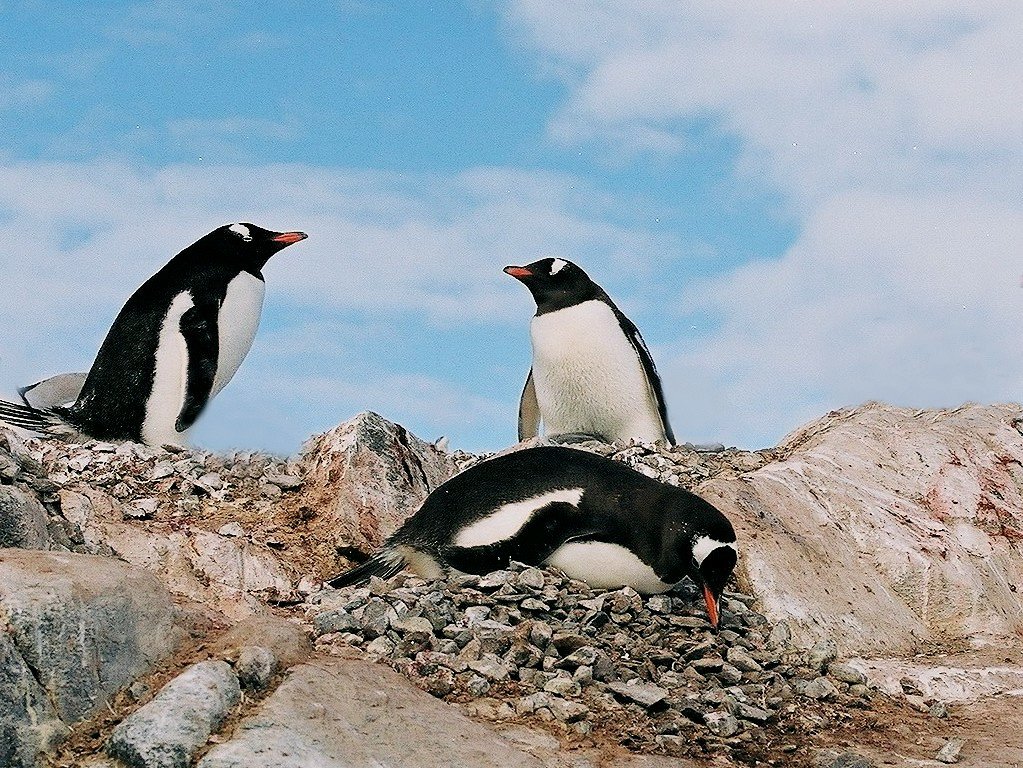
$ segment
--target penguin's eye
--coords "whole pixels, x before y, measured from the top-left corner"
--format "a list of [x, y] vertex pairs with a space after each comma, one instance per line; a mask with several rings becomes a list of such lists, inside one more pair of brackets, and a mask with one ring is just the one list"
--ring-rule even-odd
[[233, 233], [241, 237], [246, 242], [250, 241], [253, 239], [248, 227], [243, 224], [238, 223], [230, 226], [229, 230]]

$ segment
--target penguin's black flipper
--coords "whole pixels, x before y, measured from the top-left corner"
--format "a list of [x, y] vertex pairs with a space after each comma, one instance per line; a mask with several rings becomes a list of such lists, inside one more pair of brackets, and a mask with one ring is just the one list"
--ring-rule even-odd
[[208, 402], [216, 374], [219, 351], [219, 336], [217, 324], [217, 309], [213, 306], [194, 305], [182, 314], [180, 322], [180, 329], [187, 346], [187, 377], [184, 401], [175, 424], [175, 429], [179, 432], [183, 432], [192, 426]]
[[532, 368], [531, 368], [528, 375], [521, 395], [518, 416], [518, 438], [520, 442], [538, 435], [541, 417], [536, 394]]
[[627, 338], [635, 350], [644, 370], [651, 396], [655, 401], [667, 440], [673, 446], [676, 442], [668, 418], [666, 404], [663, 392], [661, 380], [657, 371], [650, 352], [636, 325], [608, 299], [608, 303], [618, 320], [619, 324]]
[[392, 548], [385, 548], [357, 566], [326, 581], [327, 585], [333, 588], [339, 588], [364, 582], [375, 576], [386, 579], [398, 573], [407, 563], [406, 558]]
[[585, 519], [578, 508], [566, 502], [555, 502], [536, 511], [514, 536], [490, 544], [472, 547], [447, 546], [440, 549], [440, 557], [450, 566], [465, 573], [482, 574], [505, 568], [513, 560], [533, 565], [540, 565], [567, 541], [583, 539], [601, 532], [592, 519]]

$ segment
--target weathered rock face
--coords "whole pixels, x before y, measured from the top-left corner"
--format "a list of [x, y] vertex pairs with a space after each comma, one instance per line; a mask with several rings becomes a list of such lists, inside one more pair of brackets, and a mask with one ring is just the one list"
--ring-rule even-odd
[[966, 406], [953, 410], [915, 411], [872, 403], [859, 408], [837, 411], [791, 434], [777, 450], [785, 457], [740, 477], [719, 477], [698, 488], [736, 523], [742, 544], [739, 566], [770, 618], [787, 620], [803, 640], [834, 637], [844, 654], [910, 654], [925, 644], [978, 646], [1019, 642], [1023, 627], [1023, 594], [1013, 588], [1023, 582], [1023, 441], [1019, 428], [1020, 406]]
[[5, 765], [35, 766], [37, 753], [49, 747], [67, 731], [67, 726], [102, 709], [114, 693], [151, 669], [152, 665], [173, 650], [182, 634], [174, 624], [175, 610], [169, 595], [155, 576], [112, 559], [78, 554], [7, 549], [0, 551], [0, 653], [0, 745], [0, 755], [7, 751]]
[[406, 684], [404, 680], [386, 668], [365, 661], [333, 659], [316, 661], [297, 667], [254, 716], [244, 722], [233, 739], [212, 749], [198, 764], [198, 768], [299, 768], [313, 765], [325, 768], [384, 765], [406, 768], [436, 768], [459, 765], [487, 768], [514, 766], [541, 768], [541, 763], [482, 726], [457, 713], [438, 700]]
[[0, 486], [0, 547], [11, 548], [46, 549], [49, 542], [46, 526], [47, 518], [45, 510], [35, 496], [14, 486]]
[[313, 438], [305, 447], [303, 461], [306, 479], [305, 502], [317, 512], [314, 527], [340, 550], [370, 553], [414, 512], [431, 491], [455, 473], [457, 468], [450, 456], [416, 437], [399, 425], [390, 422], [373, 413], [362, 413], [331, 431]]

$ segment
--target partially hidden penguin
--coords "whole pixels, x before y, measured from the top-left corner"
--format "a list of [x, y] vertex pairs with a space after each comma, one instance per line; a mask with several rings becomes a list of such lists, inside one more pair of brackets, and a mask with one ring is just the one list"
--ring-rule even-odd
[[661, 384], [653, 359], [635, 324], [616, 306], [607, 293], [573, 262], [558, 258], [547, 258], [522, 266], [507, 266], [503, 271], [522, 282], [536, 300], [537, 310], [530, 324], [532, 363], [520, 400], [518, 426], [519, 441], [539, 435], [541, 422], [546, 435], [577, 434], [593, 436], [608, 442], [633, 439], [641, 442], [674, 441]]
[[373, 576], [388, 578], [407, 567], [424, 578], [440, 578], [449, 570], [481, 574], [506, 567], [513, 560], [528, 564], [553, 566], [598, 590], [628, 586], [645, 595], [667, 591], [687, 576], [702, 590], [711, 624], [717, 626], [719, 598], [737, 562], [737, 540], [732, 524], [715, 506], [691, 492], [651, 479], [624, 464], [586, 451], [562, 446], [542, 446], [513, 452], [480, 463], [440, 485], [370, 559], [326, 582], [336, 588], [364, 582]]
[[155, 447], [187, 445], [187, 433], [209, 402], [228, 384], [249, 351], [257, 331], [265, 290], [262, 268], [275, 253], [308, 237], [304, 232], [274, 232], [245, 222], [219, 227], [183, 250], [147, 281], [127, 301], [108, 332], [88, 374], [63, 374], [19, 390], [25, 405], [0, 401], [0, 422], [51, 436], [139, 442]]

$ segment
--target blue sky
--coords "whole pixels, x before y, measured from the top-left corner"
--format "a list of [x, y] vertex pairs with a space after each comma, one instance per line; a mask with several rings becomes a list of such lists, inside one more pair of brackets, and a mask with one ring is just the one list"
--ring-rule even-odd
[[1018, 399], [1023, 377], [1018, 351], [1021, 326], [1023, 68], [1016, 54], [1023, 15], [1018, 3], [882, 2], [859, 0], [819, 9], [780, 1], [757, 5], [641, 0], [278, 3], [100, 2], [88, 4], [0, 1], [0, 270], [0, 389], [6, 392], [45, 375], [87, 367], [115, 313], [133, 289], [177, 251], [219, 224], [242, 220], [311, 234], [270, 262], [263, 325], [249, 358], [194, 432], [200, 446], [293, 452], [306, 437], [366, 409], [376, 410], [429, 439], [446, 433], [456, 447], [493, 450], [514, 441], [516, 401], [528, 364], [529, 295], [500, 269], [555, 254], [580, 263], [639, 324], [662, 371], [676, 435], [684, 439], [761, 447], [830, 408], [876, 398], [918, 407]]

